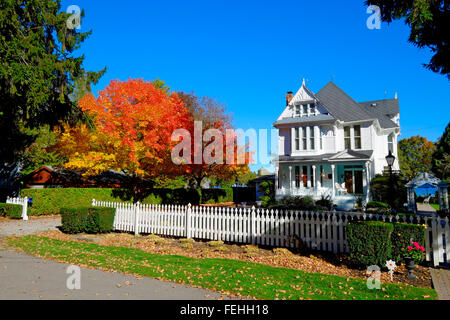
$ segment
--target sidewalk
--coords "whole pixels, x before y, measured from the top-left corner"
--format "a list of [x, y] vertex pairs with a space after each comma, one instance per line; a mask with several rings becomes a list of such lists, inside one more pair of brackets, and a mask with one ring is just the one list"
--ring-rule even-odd
[[442, 269], [434, 269], [430, 268], [430, 270], [433, 282], [433, 285], [435, 289], [438, 294], [439, 300], [450, 300], [450, 270]]
[[417, 207], [417, 214], [423, 216], [436, 216], [436, 211], [431, 205], [427, 204], [419, 204], [418, 202]]

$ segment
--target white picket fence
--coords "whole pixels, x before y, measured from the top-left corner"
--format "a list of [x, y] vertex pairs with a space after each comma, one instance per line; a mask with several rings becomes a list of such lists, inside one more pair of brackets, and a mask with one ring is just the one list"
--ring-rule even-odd
[[28, 220], [28, 216], [27, 212], [28, 206], [28, 197], [18, 197], [14, 198], [10, 197], [7, 197], [6, 203], [11, 204], [22, 205], [22, 219], [26, 221]]
[[388, 222], [401, 222], [421, 224], [427, 225], [426, 240], [426, 259], [433, 262], [436, 267], [440, 263], [450, 263], [450, 228], [448, 219], [409, 216], [397, 217], [368, 214], [341, 212], [319, 212], [285, 211], [250, 208], [235, 208], [168, 205], [135, 204], [116, 202], [104, 202], [93, 199], [92, 205], [96, 207], [108, 207], [116, 209], [114, 224], [114, 229], [118, 231], [133, 232], [137, 234], [154, 234], [168, 236], [192, 238], [206, 240], [220, 240], [228, 242], [294, 248], [298, 246], [300, 240], [311, 249], [336, 253], [349, 252], [345, 232], [345, 226], [349, 221], [358, 220], [374, 220]]

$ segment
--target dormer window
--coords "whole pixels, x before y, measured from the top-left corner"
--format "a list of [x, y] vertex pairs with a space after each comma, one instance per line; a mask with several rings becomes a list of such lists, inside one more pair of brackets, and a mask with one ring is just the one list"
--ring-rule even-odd
[[301, 115], [301, 107], [300, 105], [296, 105], [295, 108], [295, 117], [300, 117]]
[[307, 116], [308, 114], [308, 106], [309, 105], [305, 104], [303, 105], [302, 106], [303, 116]]
[[316, 108], [315, 104], [310, 104], [310, 111], [311, 115], [315, 115], [316, 112]]

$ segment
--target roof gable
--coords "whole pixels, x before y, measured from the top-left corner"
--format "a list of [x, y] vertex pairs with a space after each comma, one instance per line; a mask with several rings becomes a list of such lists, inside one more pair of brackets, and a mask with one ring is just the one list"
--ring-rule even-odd
[[372, 157], [373, 151], [369, 150], [360, 151], [348, 150], [344, 150], [329, 158], [331, 160], [344, 160], [369, 159]]
[[[317, 121], [328, 120], [334, 120], [330, 113], [323, 104], [322, 105], [315, 95], [306, 87], [305, 81], [304, 79], [302, 85], [294, 96], [278, 119], [275, 125], [280, 124], [289, 124], [293, 123]], [[302, 117], [296, 117], [294, 107], [301, 104], [312, 103], [313, 101], [316, 106], [316, 109], [319, 114], [315, 116], [313, 115], [308, 116], [307, 119], [302, 119]], [[314, 118], [317, 117], [317, 119]]]

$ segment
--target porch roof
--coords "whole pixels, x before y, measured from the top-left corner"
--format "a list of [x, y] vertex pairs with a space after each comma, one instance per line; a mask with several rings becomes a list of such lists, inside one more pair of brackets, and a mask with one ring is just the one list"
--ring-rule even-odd
[[278, 159], [278, 163], [304, 162], [318, 162], [333, 163], [353, 161], [366, 161], [371, 160], [373, 154], [373, 150], [363, 150], [359, 151], [349, 150], [345, 150], [337, 153], [331, 153], [313, 156], [280, 156]]

